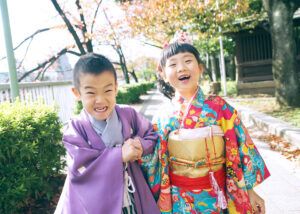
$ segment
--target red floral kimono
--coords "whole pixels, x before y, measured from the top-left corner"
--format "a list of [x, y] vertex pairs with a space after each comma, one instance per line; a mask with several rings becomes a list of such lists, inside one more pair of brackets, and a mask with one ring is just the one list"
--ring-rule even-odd
[[[225, 191], [227, 202], [227, 208], [230, 213], [252, 213], [252, 209], [249, 200], [247, 190], [252, 188], [260, 183], [270, 175], [263, 160], [245, 128], [237, 115], [237, 111], [219, 96], [211, 96], [206, 100], [200, 88], [191, 104], [183, 123], [183, 128], [188, 129], [217, 125], [221, 127], [224, 133], [225, 151], [225, 162], [224, 167], [226, 171], [225, 179]], [[172, 104], [172, 108], [165, 108], [161, 110], [162, 116], [154, 120], [154, 127], [159, 136], [159, 141], [153, 154], [145, 157], [141, 162], [144, 173], [155, 197], [162, 213], [221, 213], [220, 209], [216, 208], [216, 195], [212, 189], [204, 189], [200, 191], [190, 191], [174, 186], [170, 182], [169, 172], [168, 141], [168, 136], [170, 132], [179, 128], [182, 116], [186, 108], [183, 97], [174, 97]]]

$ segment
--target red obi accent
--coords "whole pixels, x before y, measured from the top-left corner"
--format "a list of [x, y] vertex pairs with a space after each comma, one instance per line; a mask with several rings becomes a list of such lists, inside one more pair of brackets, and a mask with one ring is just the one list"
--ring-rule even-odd
[[[183, 176], [173, 174], [171, 171], [169, 173], [171, 184], [172, 185], [189, 190], [208, 189], [212, 188], [212, 186], [210, 180], [209, 174], [205, 176], [197, 178], [190, 178]], [[225, 185], [225, 172], [224, 168], [214, 172], [214, 176], [218, 184], [221, 189], [224, 189]]]

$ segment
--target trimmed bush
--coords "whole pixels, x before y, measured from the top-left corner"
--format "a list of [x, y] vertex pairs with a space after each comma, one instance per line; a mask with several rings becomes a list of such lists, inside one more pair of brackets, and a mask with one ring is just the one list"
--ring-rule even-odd
[[49, 213], [46, 211], [49, 207], [53, 196], [59, 193], [63, 180], [61, 177], [61, 171], [65, 166], [65, 162], [60, 159], [64, 155], [65, 151], [61, 143], [62, 136], [61, 131], [62, 126], [57, 115], [55, 108], [46, 105], [40, 102], [39, 103], [27, 104], [17, 101], [13, 103], [0, 103], [0, 196], [0, 213]]
[[139, 99], [140, 95], [148, 93], [146, 92], [155, 86], [153, 82], [148, 82], [150, 83], [138, 83], [127, 85], [122, 86], [119, 90], [119, 92], [117, 96], [117, 103], [120, 104], [130, 104], [137, 103], [141, 100]]

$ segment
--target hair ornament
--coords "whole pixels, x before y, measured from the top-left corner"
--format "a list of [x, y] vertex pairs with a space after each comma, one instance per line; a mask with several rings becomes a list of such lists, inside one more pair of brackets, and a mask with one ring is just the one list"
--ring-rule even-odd
[[174, 35], [172, 39], [171, 38], [170, 42], [165, 42], [163, 45], [163, 49], [167, 48], [169, 45], [176, 42], [180, 44], [185, 44], [183, 43], [191, 44], [192, 46], [192, 41], [188, 35], [188, 33], [183, 31], [177, 31]]

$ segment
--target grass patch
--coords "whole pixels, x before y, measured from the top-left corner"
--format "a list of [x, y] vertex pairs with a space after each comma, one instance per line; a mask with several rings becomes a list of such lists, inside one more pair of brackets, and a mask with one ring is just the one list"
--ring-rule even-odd
[[300, 128], [300, 108], [291, 108], [287, 107], [279, 110], [276, 110], [272, 112], [267, 113], [274, 117], [279, 118], [299, 128]]

